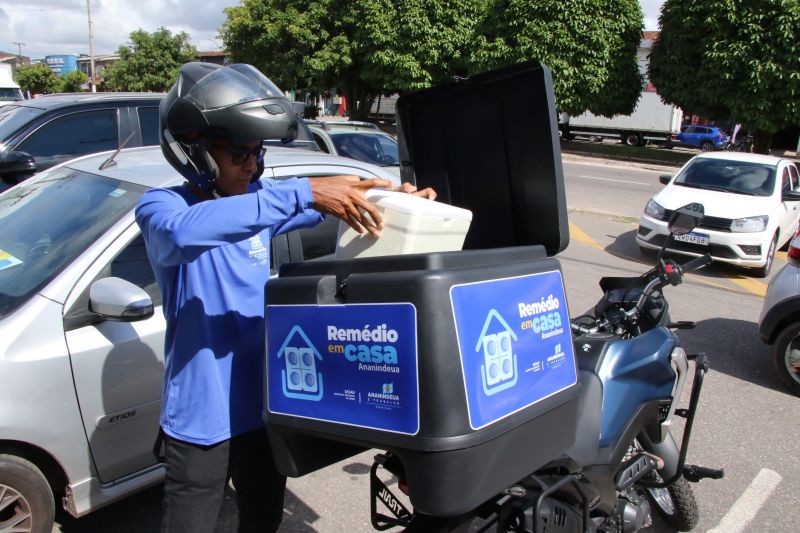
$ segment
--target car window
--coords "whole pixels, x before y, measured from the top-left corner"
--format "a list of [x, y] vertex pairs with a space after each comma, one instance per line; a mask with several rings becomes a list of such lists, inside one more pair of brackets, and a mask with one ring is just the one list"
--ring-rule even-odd
[[158, 107], [139, 107], [137, 110], [139, 121], [143, 146], [159, 145], [159, 111]]
[[793, 186], [792, 189], [793, 190], [800, 188], [800, 177], [798, 174], [798, 170], [794, 164], [789, 164], [788, 168], [789, 168]]
[[130, 212], [145, 189], [141, 186], [67, 168], [61, 168], [31, 182], [24, 182], [0, 196], [0, 262], [0, 319], [12, 312], [45, 286], [68, 266], [124, 215]]
[[330, 152], [324, 140], [320, 135], [315, 132], [312, 132], [314, 139], [321, 150], [325, 152], [326, 153], [330, 153]]
[[793, 190], [793, 186], [788, 166], [783, 168], [782, 175], [782, 191], [788, 191]]
[[771, 165], [751, 162], [704, 158], [695, 158], [682, 170], [673, 182], [674, 185], [701, 189], [714, 190], [754, 196], [771, 196], [776, 183], [776, 168]]
[[6, 142], [15, 133], [21, 129], [38, 116], [44, 113], [44, 110], [40, 108], [10, 104], [0, 107], [0, 142]]
[[57, 118], [41, 127], [19, 144], [16, 149], [30, 154], [35, 157], [76, 156], [115, 149], [118, 145], [117, 111], [111, 109], [75, 113]]
[[396, 146], [392, 147], [392, 152], [387, 153], [383, 148], [384, 144], [389, 145], [396, 142], [391, 138], [369, 133], [358, 133], [354, 132], [340, 133], [331, 134], [331, 138], [339, 155], [382, 166], [393, 165], [399, 165]]

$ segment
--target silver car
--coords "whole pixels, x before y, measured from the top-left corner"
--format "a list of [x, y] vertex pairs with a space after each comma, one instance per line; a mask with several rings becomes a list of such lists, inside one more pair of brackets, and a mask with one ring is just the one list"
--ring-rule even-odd
[[772, 355], [776, 370], [783, 383], [795, 394], [800, 396], [800, 229], [790, 243], [787, 255], [788, 264], [775, 274], [770, 281], [759, 320], [759, 333], [762, 341], [773, 346]]
[[[132, 209], [146, 188], [181, 183], [179, 175], [163, 158], [159, 146], [122, 151], [108, 164], [110, 152], [76, 159], [39, 174], [0, 195], [0, 532], [51, 532], [56, 500], [75, 518], [163, 480], [163, 467], [155, 462], [152, 450], [157, 432], [162, 386], [165, 321], [161, 309], [161, 298]], [[270, 148], [266, 154], [265, 178], [349, 174], [399, 180], [382, 168], [350, 159], [301, 150]], [[334, 251], [337, 223], [332, 219], [312, 229], [280, 236], [272, 241], [272, 271], [282, 262], [304, 260]]]
[[374, 124], [366, 122], [352, 121], [319, 121], [305, 120], [307, 125], [320, 149], [325, 152], [355, 159], [388, 168], [398, 177], [400, 173], [400, 168], [398, 142], [394, 137], [382, 131]]

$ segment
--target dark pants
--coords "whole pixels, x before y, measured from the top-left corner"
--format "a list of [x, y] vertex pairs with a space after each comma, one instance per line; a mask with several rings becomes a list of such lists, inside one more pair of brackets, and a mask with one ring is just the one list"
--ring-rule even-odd
[[286, 479], [278, 473], [274, 465], [267, 435], [265, 429], [258, 429], [211, 446], [196, 445], [165, 436], [166, 473], [161, 533], [211, 533], [215, 530], [228, 479], [232, 479], [235, 488], [239, 513], [239, 533], [260, 533], [276, 531], [281, 523]]

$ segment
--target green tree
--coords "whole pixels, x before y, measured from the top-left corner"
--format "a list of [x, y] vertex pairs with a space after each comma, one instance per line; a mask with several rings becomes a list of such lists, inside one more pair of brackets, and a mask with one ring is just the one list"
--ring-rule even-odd
[[253, 64], [269, 75], [279, 86], [320, 92], [335, 85], [347, 98], [353, 119], [367, 114], [375, 95], [416, 90], [462, 75], [536, 58], [553, 70], [555, 95], [560, 109], [576, 115], [589, 109], [603, 115], [632, 112], [643, 84], [636, 56], [642, 25], [642, 14], [637, 0], [326, 0], [243, 0], [241, 5], [226, 9], [227, 19], [219, 32], [234, 60]]
[[47, 65], [41, 64], [19, 67], [16, 72], [16, 76], [17, 82], [23, 91], [29, 91], [33, 94], [45, 94], [55, 92], [59, 86], [59, 79], [57, 75], [53, 73]]
[[666, 0], [660, 16], [661, 34], [650, 55], [649, 73], [661, 96], [669, 102], [679, 106], [687, 113], [712, 118], [732, 118], [754, 132], [756, 152], [768, 153], [773, 133], [787, 126], [800, 124], [800, 26], [800, 0]]
[[472, 55], [472, 70], [484, 70], [536, 58], [553, 72], [554, 95], [559, 110], [575, 115], [589, 110], [596, 114], [607, 116], [631, 113], [640, 96], [644, 78], [639, 70], [636, 52], [640, 42], [643, 17], [638, 0], [495, 0], [490, 7], [475, 39]]
[[130, 34], [130, 44], [121, 46], [117, 51], [121, 58], [103, 72], [107, 86], [113, 90], [132, 91], [166, 91], [175, 82], [181, 65], [193, 60], [197, 54], [195, 47], [189, 44], [189, 35], [183, 31], [174, 35], [163, 27], [151, 34], [141, 29], [134, 31]]
[[78, 92], [82, 91], [82, 86], [88, 82], [88, 75], [79, 70], [73, 70], [60, 77], [60, 83], [59, 92]]
[[471, 36], [485, 2], [481, 0], [408, 0], [401, 2], [385, 0], [244, 0], [242, 5], [226, 9], [227, 19], [219, 32], [233, 60], [254, 64], [282, 87], [322, 92], [334, 86], [346, 97], [352, 119], [366, 116], [376, 96], [426, 87], [466, 68], [466, 54]]

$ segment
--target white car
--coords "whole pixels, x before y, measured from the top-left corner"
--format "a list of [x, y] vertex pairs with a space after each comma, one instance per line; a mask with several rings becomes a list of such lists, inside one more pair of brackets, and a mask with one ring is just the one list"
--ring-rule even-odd
[[[165, 471], [151, 452], [157, 434], [162, 388], [165, 322], [161, 307], [161, 296], [132, 210], [147, 187], [175, 185], [184, 180], [164, 159], [159, 146], [124, 150], [108, 165], [109, 152], [76, 159], [46, 170], [0, 194], [0, 531], [51, 532], [56, 501], [76, 518], [162, 480]], [[343, 174], [400, 181], [385, 169], [350, 159], [297, 149], [269, 148], [265, 160], [265, 178]], [[332, 218], [314, 228], [279, 236], [271, 242], [272, 271], [286, 261], [298, 261], [334, 252], [338, 223]]]
[[666, 186], [648, 202], [640, 219], [636, 240], [643, 252], [661, 249], [668, 235], [667, 222], [673, 209], [696, 201], [705, 207], [705, 216], [701, 225], [689, 234], [673, 237], [666, 247], [667, 251], [696, 257], [709, 252], [714, 260], [750, 268], [756, 277], [766, 277], [771, 268], [776, 251], [793, 237], [800, 215], [800, 175], [794, 163], [787, 159], [757, 154], [716, 152], [698, 155], [685, 164], [675, 177], [661, 175], [660, 180]]

